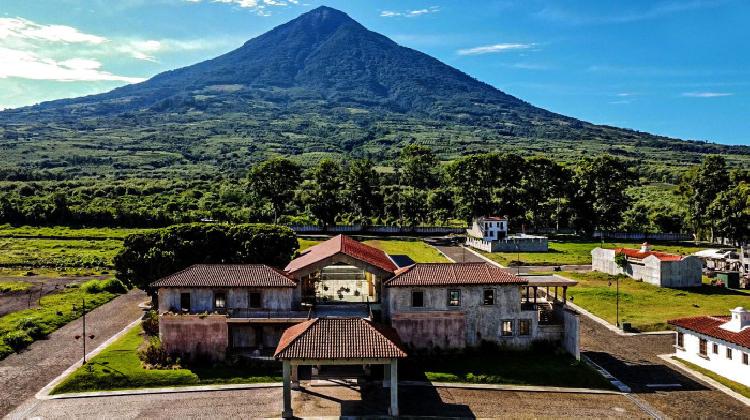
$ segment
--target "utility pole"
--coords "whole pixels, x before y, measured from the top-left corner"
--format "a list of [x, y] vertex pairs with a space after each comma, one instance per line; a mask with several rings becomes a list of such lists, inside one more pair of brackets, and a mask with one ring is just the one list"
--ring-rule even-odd
[[85, 298], [82, 297], [82, 307], [83, 333], [82, 337], [83, 347], [83, 363], [81, 364], [85, 365], [86, 363], [86, 313]]
[[619, 276], [617, 276], [616, 281], [616, 287], [617, 291], [616, 296], [616, 324], [618, 328], [620, 327], [619, 318], [619, 280], [620, 280]]

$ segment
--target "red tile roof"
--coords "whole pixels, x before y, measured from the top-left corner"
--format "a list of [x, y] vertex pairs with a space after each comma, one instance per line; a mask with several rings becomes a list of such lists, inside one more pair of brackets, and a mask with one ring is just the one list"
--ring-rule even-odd
[[507, 220], [507, 217], [495, 216], [487, 216], [483, 217], [479, 217], [479, 219], [491, 221], [503, 221]]
[[680, 261], [683, 257], [679, 255], [664, 252], [656, 251], [642, 251], [638, 249], [622, 248], [616, 248], [615, 251], [616, 254], [621, 253], [625, 254], [629, 258], [644, 259], [650, 256], [654, 256], [662, 261]]
[[479, 263], [420, 263], [409, 266], [397, 271], [395, 276], [384, 283], [388, 287], [405, 286], [432, 286], [461, 285], [526, 284], [527, 281], [517, 276], [491, 264], [481, 262]]
[[312, 247], [307, 250], [299, 257], [291, 261], [284, 270], [290, 273], [293, 273], [310, 265], [339, 254], [344, 254], [389, 272], [395, 272], [397, 267], [384, 251], [361, 243], [345, 235], [339, 235]]
[[155, 288], [166, 287], [296, 287], [296, 282], [284, 273], [272, 267], [260, 264], [198, 264], [153, 282], [150, 286]]
[[388, 326], [375, 324], [363, 318], [315, 318], [290, 327], [283, 334], [278, 345], [274, 356], [279, 359], [322, 359], [327, 360], [346, 359], [402, 358], [407, 356], [394, 329]]
[[700, 317], [681, 318], [667, 321], [669, 324], [687, 329], [707, 336], [712, 337], [736, 344], [746, 348], [750, 349], [750, 328], [746, 328], [738, 332], [728, 331], [719, 327], [730, 320], [730, 316], [702, 316]]

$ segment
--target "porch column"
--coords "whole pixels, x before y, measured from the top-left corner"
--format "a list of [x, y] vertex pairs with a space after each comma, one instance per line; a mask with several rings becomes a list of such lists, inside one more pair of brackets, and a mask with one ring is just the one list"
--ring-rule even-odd
[[398, 386], [397, 359], [393, 359], [390, 364], [390, 369], [388, 369], [390, 372], [390, 398], [391, 405], [390, 410], [390, 416], [399, 416], [398, 401]]
[[286, 360], [282, 364], [283, 382], [283, 405], [282, 418], [293, 418], [293, 413], [291, 403], [291, 370], [290, 361]]
[[290, 366], [291, 370], [291, 385], [292, 389], [298, 390], [300, 389], [300, 385], [298, 377], [298, 365], [292, 365]]
[[558, 301], [558, 286], [555, 286], [555, 287], [554, 291], [555, 289], [554, 301]]
[[534, 296], [533, 301], [535, 305], [537, 302], [537, 286], [534, 286], [533, 288], [534, 294]]
[[383, 365], [383, 388], [387, 388], [391, 386], [391, 372], [390, 365]]
[[563, 304], [565, 305], [567, 301], [567, 293], [566, 295], [567, 290], [567, 286], [563, 286]]

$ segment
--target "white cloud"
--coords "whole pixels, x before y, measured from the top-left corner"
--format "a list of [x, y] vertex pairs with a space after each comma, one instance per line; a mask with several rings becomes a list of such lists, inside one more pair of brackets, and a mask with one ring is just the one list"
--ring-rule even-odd
[[44, 57], [32, 52], [0, 47], [1, 64], [0, 69], [0, 79], [13, 77], [36, 80], [53, 80], [66, 82], [77, 81], [120, 81], [130, 83], [141, 82], [142, 78], [119, 76], [101, 69], [102, 64], [98, 61], [93, 59], [73, 58], [61, 61], [57, 61], [48, 57]]
[[680, 95], [684, 97], [703, 98], [711, 98], [720, 97], [733, 96], [735, 93], [723, 92], [686, 92]]
[[271, 14], [267, 7], [284, 7], [290, 4], [297, 5], [299, 0], [222, 0], [182, 0], [191, 3], [200, 3], [205, 2], [227, 4], [255, 11], [260, 16], [270, 16]]
[[533, 47], [537, 44], [531, 43], [500, 43], [498, 44], [476, 47], [465, 49], [461, 49], [456, 52], [460, 55], [477, 55], [493, 53], [500, 53], [517, 50], [525, 50]]
[[80, 32], [77, 28], [64, 25], [43, 25], [21, 18], [0, 18], [0, 40], [6, 40], [11, 38], [53, 42], [78, 43], [101, 44], [107, 42], [106, 38], [99, 36]]
[[417, 17], [428, 14], [440, 12], [439, 6], [432, 6], [427, 8], [402, 11], [384, 10], [380, 12], [380, 17], [406, 17], [408, 18]]

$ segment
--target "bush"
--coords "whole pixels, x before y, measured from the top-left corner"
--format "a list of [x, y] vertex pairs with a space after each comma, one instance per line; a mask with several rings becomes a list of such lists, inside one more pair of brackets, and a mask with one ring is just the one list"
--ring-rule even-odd
[[27, 335], [35, 339], [40, 338], [46, 335], [49, 328], [49, 326], [37, 319], [31, 318], [25, 318], [20, 320], [18, 324], [18, 330], [26, 332]]
[[141, 361], [146, 365], [155, 368], [167, 368], [172, 366], [172, 360], [163, 347], [158, 337], [151, 337], [145, 347], [138, 350], [138, 355]]
[[81, 285], [81, 287], [85, 292], [90, 293], [100, 293], [105, 291], [110, 293], [119, 294], [126, 293], [127, 289], [125, 285], [119, 280], [115, 279], [106, 279], [102, 280], [91, 280], [86, 282]]
[[22, 330], [7, 332], [3, 337], [3, 341], [6, 345], [12, 349], [17, 352], [31, 344], [34, 340], [26, 331]]
[[158, 336], [159, 332], [159, 318], [158, 313], [154, 310], [148, 310], [145, 315], [142, 322], [142, 327], [144, 331], [147, 335], [154, 336]]

